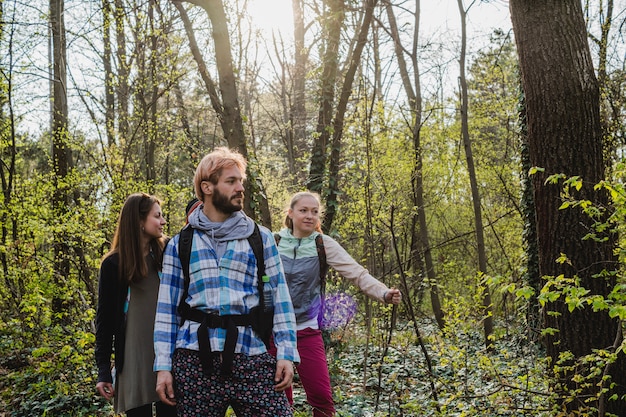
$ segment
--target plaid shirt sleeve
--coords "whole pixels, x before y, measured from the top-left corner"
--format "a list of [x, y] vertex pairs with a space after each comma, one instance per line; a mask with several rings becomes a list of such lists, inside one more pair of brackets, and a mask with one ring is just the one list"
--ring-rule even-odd
[[155, 354], [154, 371], [166, 370], [171, 372], [171, 359], [175, 348], [180, 319], [177, 310], [184, 287], [184, 279], [180, 259], [178, 255], [178, 245], [179, 236], [177, 235], [169, 241], [164, 253], [162, 270], [155, 321], [154, 332], [154, 344]]
[[270, 231], [265, 228], [261, 228], [264, 244], [264, 251], [266, 275], [270, 276], [270, 283], [273, 289], [274, 311], [273, 334], [275, 344], [277, 348], [277, 359], [284, 359], [299, 363], [300, 359], [297, 349], [296, 340], [296, 322], [293, 307], [282, 264], [274, 238]]

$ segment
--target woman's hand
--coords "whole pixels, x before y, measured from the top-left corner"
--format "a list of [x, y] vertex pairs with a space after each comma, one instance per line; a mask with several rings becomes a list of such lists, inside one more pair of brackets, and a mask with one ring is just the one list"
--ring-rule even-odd
[[96, 388], [99, 394], [103, 397], [108, 400], [112, 399], [115, 394], [115, 390], [112, 383], [108, 382], [104, 382], [102, 381], [97, 383]]
[[397, 289], [392, 287], [391, 289], [386, 292], [384, 298], [386, 303], [397, 304], [399, 304], [402, 300], [402, 296], [401, 291]]

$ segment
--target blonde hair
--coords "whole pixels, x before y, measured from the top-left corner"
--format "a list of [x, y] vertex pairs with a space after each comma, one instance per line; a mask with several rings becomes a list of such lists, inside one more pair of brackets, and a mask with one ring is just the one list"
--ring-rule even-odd
[[318, 232], [322, 233], [321, 226], [321, 220], [323, 215], [324, 209], [321, 199], [320, 195], [318, 193], [306, 191], [296, 193], [292, 196], [288, 205], [285, 210], [286, 215], [283, 223], [285, 227], [286, 227], [293, 231], [293, 220], [288, 216], [289, 210], [293, 210], [294, 206], [303, 198], [307, 197], [311, 197], [315, 199], [319, 206], [319, 214], [320, 218], [318, 224], [316, 228]]
[[194, 188], [196, 196], [200, 201], [204, 201], [204, 194], [201, 188], [202, 181], [208, 181], [216, 185], [223, 170], [235, 166], [240, 170], [243, 178], [245, 181], [247, 163], [244, 157], [238, 151], [229, 149], [225, 147], [218, 147], [204, 157], [197, 166], [194, 177]]

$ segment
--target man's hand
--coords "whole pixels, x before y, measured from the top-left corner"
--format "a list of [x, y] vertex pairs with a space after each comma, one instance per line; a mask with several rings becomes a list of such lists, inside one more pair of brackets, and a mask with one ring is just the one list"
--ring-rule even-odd
[[96, 388], [99, 394], [103, 397], [108, 400], [112, 399], [115, 394], [115, 390], [112, 383], [108, 382], [102, 382], [102, 381], [97, 383]]
[[161, 401], [166, 404], [172, 406], [176, 405], [173, 386], [173, 377], [170, 371], [158, 371], [157, 374], [156, 391]]
[[291, 386], [294, 374], [294, 366], [292, 362], [288, 360], [277, 360], [276, 374], [274, 379], [276, 383], [274, 387], [276, 392], [280, 392], [284, 391]]

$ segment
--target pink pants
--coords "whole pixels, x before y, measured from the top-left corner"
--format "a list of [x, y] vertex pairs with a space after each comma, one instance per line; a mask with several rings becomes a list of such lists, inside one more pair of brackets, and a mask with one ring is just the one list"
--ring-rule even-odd
[[[335, 411], [325, 350], [321, 331], [309, 328], [297, 332], [297, 346], [301, 361], [297, 368], [297, 372], [306, 394], [307, 402], [313, 408], [313, 417], [331, 417], [335, 415]], [[289, 388], [286, 392], [290, 404], [293, 404], [293, 397], [292, 388]], [[276, 355], [276, 350], [273, 342], [269, 353]]]

